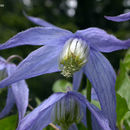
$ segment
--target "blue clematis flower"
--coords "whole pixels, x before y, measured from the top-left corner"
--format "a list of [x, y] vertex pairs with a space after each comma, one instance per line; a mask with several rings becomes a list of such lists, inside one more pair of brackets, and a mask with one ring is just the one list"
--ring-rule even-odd
[[[94, 130], [111, 130], [111, 128], [109, 126], [109, 121], [106, 119], [101, 110], [100, 110], [93, 105], [88, 102], [85, 98], [85, 97], [80, 94], [81, 93], [73, 92], [70, 91], [66, 93], [56, 93], [52, 95], [47, 99], [31, 112], [22, 119], [19, 124], [17, 130], [41, 130], [45, 127], [51, 123], [54, 123], [61, 127], [61, 129], [67, 130], [72, 124], [77, 123], [81, 121], [83, 121], [83, 119], [86, 115], [86, 111], [85, 113], [84, 109], [85, 111], [87, 106], [89, 110], [90, 110], [92, 114], [92, 118], [94, 119], [94, 122], [97, 122], [97, 126], [93, 125], [95, 124], [92, 125]], [[76, 130], [76, 126], [75, 125], [75, 130]], [[100, 129], [97, 129], [98, 128]]]
[[130, 20], [130, 12], [122, 14], [121, 14], [117, 16], [105, 16], [106, 19], [117, 22], [127, 21]]
[[[28, 87], [25, 81], [23, 80], [18, 82], [17, 82], [13, 84], [10, 85], [12, 86], [8, 88], [8, 93], [6, 101], [6, 104], [4, 108], [0, 113], [0, 118], [2, 118], [8, 114], [11, 110], [15, 103], [16, 103], [17, 109], [18, 109], [19, 121], [23, 118], [27, 108], [28, 104], [28, 100], [29, 92]], [[15, 70], [16, 69], [16, 65], [12, 63], [8, 63], [4, 58], [0, 57], [0, 78], [2, 79], [6, 77], [8, 76], [6, 75], [11, 75]]]
[[110, 123], [110, 127], [114, 130], [116, 123], [116, 108], [115, 85], [116, 75], [113, 68], [109, 62], [100, 52], [110, 52], [123, 49], [126, 49], [130, 47], [130, 39], [126, 40], [120, 40], [101, 29], [93, 27], [87, 29], [81, 30], [76, 31], [78, 32], [73, 33], [69, 31], [55, 26], [41, 19], [29, 16], [27, 17], [33, 22], [46, 27], [35, 27], [31, 28], [19, 33], [10, 39], [4, 44], [0, 45], [0, 50], [5, 49], [17, 46], [24, 45], [45, 45], [29, 54], [17, 67], [13, 74], [7, 78], [0, 82], [0, 88], [4, 87], [20, 80], [25, 79], [48, 73], [59, 72], [57, 71], [62, 71], [62, 74], [68, 77], [74, 73], [74, 78], [73, 82], [74, 86], [74, 90], [78, 90], [83, 73], [85, 74], [91, 83], [98, 97], [103, 114], [106, 115]]

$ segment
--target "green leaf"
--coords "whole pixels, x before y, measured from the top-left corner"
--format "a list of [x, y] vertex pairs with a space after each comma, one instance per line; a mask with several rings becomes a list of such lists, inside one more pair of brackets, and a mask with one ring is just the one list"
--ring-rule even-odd
[[130, 50], [128, 50], [125, 57], [123, 61], [120, 62], [120, 72], [117, 78], [116, 83], [116, 90], [118, 94], [122, 97], [126, 99], [127, 104], [130, 110], [130, 93], [129, 95], [130, 89], [130, 78], [128, 74], [128, 73], [130, 70]]
[[121, 64], [121, 72], [118, 78], [117, 77], [116, 87], [118, 88], [117, 93], [122, 97], [126, 99], [127, 104], [130, 110], [130, 79], [126, 71], [124, 64], [121, 62], [120, 66]]
[[125, 116], [124, 119], [125, 119], [124, 122], [125, 128], [126, 130], [130, 130], [130, 111], [128, 111]]
[[116, 90], [117, 106], [117, 110], [116, 108], [117, 116], [117, 124], [119, 129], [123, 129], [124, 126], [127, 129], [125, 130], [129, 129], [130, 125], [130, 115], [128, 111], [130, 110], [130, 93], [129, 95], [130, 89], [130, 79], [129, 75], [130, 69], [130, 50], [128, 50], [125, 57], [123, 61], [120, 61], [120, 71], [116, 81]]
[[129, 111], [125, 114], [124, 118], [125, 120], [130, 119], [130, 111]]
[[53, 85], [52, 89], [54, 93], [55, 92], [66, 92], [68, 87], [71, 87], [72, 90], [72, 84], [69, 82], [65, 80], [57, 80]]
[[91, 103], [97, 107], [101, 110], [101, 107], [99, 101], [95, 100], [91, 100]]
[[129, 120], [125, 120], [124, 122], [125, 128], [125, 130], [130, 130], [130, 118]]
[[124, 64], [126, 68], [127, 72], [128, 71], [130, 70], [130, 49], [129, 49], [126, 54], [124, 60]]
[[17, 115], [11, 115], [13, 116], [9, 116], [5, 118], [0, 120], [0, 130], [16, 130], [17, 124], [17, 117], [18, 119]]
[[123, 98], [118, 94], [116, 94], [117, 104], [116, 113], [117, 111], [117, 122], [119, 125], [122, 119], [123, 119], [125, 115], [128, 111], [128, 107], [125, 99]]
[[124, 63], [123, 65], [123, 61], [120, 61], [120, 71], [118, 76], [116, 80], [116, 84], [115, 87], [117, 92], [123, 85], [125, 78], [126, 75], [127, 77], [127, 73]]
[[35, 99], [37, 106], [41, 104], [41, 100], [37, 97]]

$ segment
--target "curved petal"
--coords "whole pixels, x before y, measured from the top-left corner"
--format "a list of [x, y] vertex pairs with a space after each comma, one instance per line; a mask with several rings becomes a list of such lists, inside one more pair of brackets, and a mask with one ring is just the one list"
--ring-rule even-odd
[[[29, 90], [27, 85], [25, 81], [23, 80], [18, 82], [17, 82], [11, 85], [12, 93], [13, 93], [17, 108], [18, 108], [19, 116], [19, 121], [23, 118], [27, 108], [28, 104], [29, 94]], [[13, 74], [13, 73], [16, 69], [16, 65], [14, 64], [8, 64], [7, 67], [8, 74], [9, 76]]]
[[55, 103], [65, 96], [67, 94], [63, 93], [55, 93], [46, 100], [39, 106], [33, 110], [33, 111], [23, 118], [19, 124], [17, 130], [41, 130], [45, 127], [50, 123], [52, 122], [51, 119], [51, 113], [54, 102]]
[[0, 81], [4, 79], [6, 76], [7, 78], [6, 65], [6, 60], [0, 56]]
[[[52, 27], [57, 28], [59, 27], [57, 27], [54, 25], [50, 23], [49, 23], [46, 21], [42, 19], [37, 17], [29, 16], [24, 12], [26, 11], [23, 11], [24, 16], [30, 21], [38, 25], [45, 27]], [[61, 28], [59, 28], [59, 29], [60, 29]]]
[[[79, 93], [75, 92], [68, 92], [71, 94], [74, 96], [75, 96], [76, 100], [80, 102], [82, 106], [83, 105], [87, 105], [86, 106], [90, 111], [95, 118], [99, 126], [104, 130], [111, 130], [111, 128], [109, 126], [109, 122], [105, 117], [102, 111], [101, 111], [93, 105], [88, 102], [84, 96]], [[84, 114], [85, 116], [87, 115], [85, 114]]]
[[0, 50], [14, 47], [24, 45], [53, 45], [51, 46], [63, 45], [66, 39], [67, 38], [71, 36], [72, 34], [72, 33], [66, 30], [58, 29], [50, 27], [33, 27], [35, 28], [31, 28], [17, 34], [6, 42], [5, 43], [0, 45]]
[[80, 86], [81, 81], [83, 73], [82, 68], [81, 70], [74, 73], [73, 78], [73, 89], [74, 91], [78, 91], [78, 90]]
[[126, 40], [120, 40], [118, 39], [114, 36], [109, 34], [103, 30], [98, 28], [90, 27], [92, 28], [84, 29], [86, 30], [81, 30], [77, 31], [75, 35], [80, 36], [84, 39], [86, 40], [86, 41], [90, 46], [91, 47], [99, 51], [104, 52], [110, 52], [123, 49], [126, 49], [130, 47], [130, 39]]
[[3, 88], [13, 83], [21, 80], [26, 79], [37, 76], [47, 73], [50, 73], [59, 71], [58, 68], [58, 64], [59, 54], [62, 48], [63, 47], [57, 46], [52, 47], [48, 46], [43, 46], [29, 54], [17, 67], [13, 74], [8, 77], [0, 82], [0, 88]]
[[101, 126], [99, 125], [95, 117], [93, 115], [91, 116], [92, 124], [92, 129], [95, 130], [102, 130]]
[[108, 20], [109, 20], [117, 22], [127, 21], [130, 20], [130, 12], [122, 14], [121, 14], [117, 16], [103, 16]]
[[8, 112], [10, 112], [12, 108], [15, 103], [15, 101], [13, 93], [11, 88], [8, 88], [8, 93], [6, 101], [6, 104], [4, 108], [0, 113], [0, 118], [2, 118], [8, 114], [10, 113]]
[[[93, 114], [91, 114], [91, 120], [92, 130], [102, 130], [102, 128]], [[87, 123], [86, 116], [83, 116], [82, 122], [87, 129]], [[86, 115], [86, 111], [87, 107], [86, 105], [83, 105], [82, 108], [84, 115]], [[97, 111], [99, 110], [96, 108], [94, 108], [98, 110]]]
[[6, 60], [4, 58], [0, 56], [0, 70], [4, 68], [5, 68], [5, 66]]
[[26, 112], [27, 106], [28, 106], [29, 94], [29, 90], [27, 85], [25, 81], [23, 80], [21, 81], [20, 81], [12, 85], [12, 90], [16, 101], [17, 109], [18, 107], [19, 117], [19, 121], [23, 118]]
[[113, 130], [115, 129], [116, 121], [116, 104], [115, 87], [116, 75], [113, 68], [112, 67], [108, 60], [100, 53], [91, 49], [89, 60], [85, 67], [84, 66], [84, 71], [87, 77], [90, 81], [95, 90], [99, 100], [101, 107], [101, 108], [103, 112], [109, 120], [110, 121], [110, 125]]

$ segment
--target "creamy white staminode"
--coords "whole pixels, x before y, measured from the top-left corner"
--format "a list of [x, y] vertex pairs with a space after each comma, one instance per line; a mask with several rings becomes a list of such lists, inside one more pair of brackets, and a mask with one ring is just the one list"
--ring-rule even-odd
[[74, 100], [73, 96], [69, 95], [70, 96], [67, 96], [63, 98], [54, 105], [51, 115], [51, 118], [53, 121], [55, 123], [66, 130], [68, 130], [69, 127], [74, 123], [80, 123], [78, 122], [82, 119], [83, 115], [83, 112], [79, 102], [75, 99]]
[[67, 41], [66, 42], [61, 53], [59, 61], [59, 67], [62, 72], [60, 73], [66, 77], [71, 77], [75, 71], [77, 71], [88, 61], [89, 49], [89, 48], [85, 41], [79, 38], [72, 38]]

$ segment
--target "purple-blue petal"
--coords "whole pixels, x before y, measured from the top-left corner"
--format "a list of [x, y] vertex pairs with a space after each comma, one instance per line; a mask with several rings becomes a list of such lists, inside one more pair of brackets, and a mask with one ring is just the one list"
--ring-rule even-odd
[[[111, 128], [109, 126], [109, 122], [107, 118], [105, 117], [104, 113], [93, 105], [87, 101], [85, 97], [79, 93], [75, 92], [68, 92], [73, 95], [77, 101], [79, 101], [82, 105], [86, 105], [86, 106], [90, 111], [91, 113], [95, 118], [98, 124], [102, 129], [103, 130], [111, 130]], [[86, 115], [87, 114], [83, 115], [86, 116]]]
[[81, 105], [82, 111], [84, 116], [83, 116], [81, 121], [87, 129], [87, 124], [86, 111], [87, 107], [86, 104], [81, 103]]
[[28, 16], [25, 12], [24, 10], [23, 12], [24, 16], [29, 20], [34, 23], [41, 26], [46, 27], [50, 27], [58, 29], [65, 31], [66, 31], [70, 32], [68, 30], [58, 27], [48, 22], [43, 19], [36, 17], [32, 16]]
[[73, 34], [69, 31], [60, 29], [49, 27], [33, 27], [35, 28], [31, 28], [17, 34], [13, 37], [8, 40], [8, 41], [3, 44], [0, 45], [0, 50], [14, 47], [24, 45], [50, 45], [52, 46], [63, 45], [66, 39], [70, 37]]
[[6, 60], [0, 56], [0, 81], [4, 79], [6, 76], [7, 78], [6, 65]]
[[19, 121], [23, 118], [26, 112], [26, 110], [28, 105], [29, 97], [29, 90], [27, 85], [25, 81], [23, 80], [18, 82], [17, 82], [12, 85], [12, 90], [15, 98], [16, 104], [19, 114]]
[[101, 126], [99, 125], [95, 117], [93, 115], [91, 116], [92, 124], [92, 129], [95, 130], [102, 130]]
[[[35, 129], [41, 130], [45, 127], [50, 123], [52, 122], [52, 120], [51, 118], [53, 113], [52, 109], [54, 104], [63, 98], [69, 96], [67, 97], [71, 96], [77, 100], [77, 102], [78, 102], [83, 105], [86, 105], [91, 112], [92, 114], [96, 119], [98, 123], [101, 127], [104, 130], [110, 130], [109, 126], [109, 122], [108, 121], [104, 116], [102, 112], [97, 108], [95, 107], [86, 100], [84, 96], [83, 97], [80, 93], [74, 92], [68, 92], [66, 93], [56, 93], [51, 96], [41, 104], [41, 105], [36, 108], [30, 113], [22, 119], [18, 126], [17, 130], [37, 130]], [[86, 114], [85, 115], [86, 117]]]
[[[98, 122], [97, 121], [97, 120], [93, 114], [91, 114], [91, 119], [92, 123], [91, 121], [92, 129], [95, 130], [102, 130], [102, 128]], [[82, 122], [87, 129], [87, 122], [86, 117], [87, 116], [83, 116]], [[82, 108], [84, 115], [86, 115], [86, 110], [87, 108], [85, 104], [85, 108], [83, 104]], [[96, 109], [96, 108], [95, 107], [95, 109]]]
[[130, 12], [122, 14], [121, 14], [117, 16], [105, 16], [106, 19], [109, 20], [117, 22], [127, 21], [130, 20]]
[[42, 19], [37, 17], [29, 16], [23, 11], [24, 16], [29, 20], [34, 23], [41, 26], [46, 27], [50, 27], [59, 28], [54, 25]]
[[113, 130], [115, 129], [116, 121], [116, 104], [115, 87], [116, 75], [113, 68], [112, 67], [109, 61], [100, 53], [96, 51], [91, 49], [90, 54], [89, 60], [85, 67], [84, 66], [84, 71], [87, 77], [90, 81], [95, 90], [99, 100], [101, 107], [101, 108], [103, 112], [109, 120], [110, 121], [110, 125]]
[[[19, 117], [19, 122], [24, 116], [28, 105], [29, 95], [29, 90], [27, 85], [25, 81], [23, 80], [20, 81], [15, 83], [11, 85], [12, 93], [14, 96], [14, 97], [18, 111], [19, 115], [18, 113]], [[7, 70], [9, 77], [11, 74], [11, 77], [13, 73], [16, 69], [16, 65], [14, 64], [8, 64], [7, 66]]]
[[6, 104], [4, 108], [0, 113], [0, 118], [2, 118], [7, 115], [8, 115], [12, 108], [15, 103], [15, 99], [12, 91], [12, 88], [8, 88], [8, 92], [6, 102]]
[[73, 89], [74, 91], [78, 91], [78, 90], [80, 86], [81, 81], [83, 74], [83, 73], [82, 69], [74, 73], [73, 78]]
[[6, 60], [2, 57], [0, 55], [0, 69], [1, 71], [4, 67], [5, 69], [6, 64]]
[[[80, 71], [75, 72], [73, 76], [73, 91], [78, 91], [78, 90], [80, 86], [83, 74], [83, 70], [81, 68]], [[94, 89], [92, 87], [91, 95], [91, 99], [95, 100], [99, 100], [98, 99], [97, 95]]]
[[20, 122], [18, 127], [17, 130], [41, 130], [45, 127], [50, 123], [52, 122], [51, 119], [51, 114], [53, 113], [51, 113], [54, 103], [55, 103], [65, 96], [67, 94], [63, 93], [56, 93], [54, 94], [47, 99], [40, 105], [31, 112], [20, 121], [22, 122]]
[[38, 76], [43, 74], [56, 72], [59, 71], [58, 66], [59, 55], [61, 51], [62, 47], [60, 46], [53, 46], [55, 47], [49, 46], [43, 46], [29, 54], [17, 67], [13, 74], [10, 76], [6, 78], [0, 82], [0, 88], [3, 88], [13, 83], [24, 79], [28, 79], [29, 78]]
[[99, 101], [96, 93], [93, 87], [91, 89], [91, 98], [92, 100], [96, 100]]
[[95, 49], [96, 50], [103, 52], [110, 52], [123, 49], [126, 49], [130, 47], [130, 39], [126, 40], [120, 40], [118, 39], [114, 36], [110, 34], [109, 34], [103, 30], [98, 28], [92, 27], [84, 30], [80, 30], [75, 33], [75, 35], [79, 36], [86, 40], [86, 43], [90, 45], [90, 47]]

